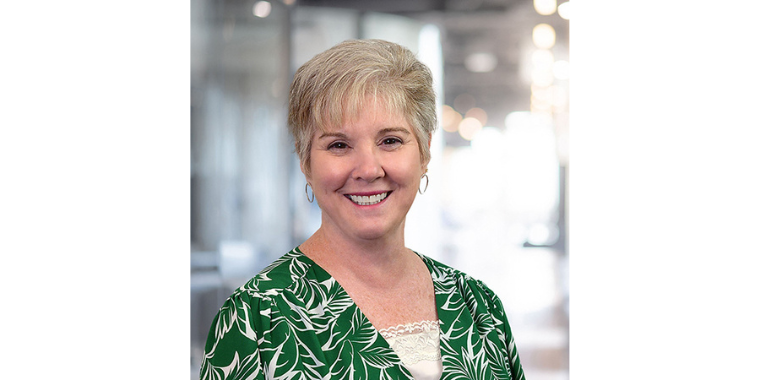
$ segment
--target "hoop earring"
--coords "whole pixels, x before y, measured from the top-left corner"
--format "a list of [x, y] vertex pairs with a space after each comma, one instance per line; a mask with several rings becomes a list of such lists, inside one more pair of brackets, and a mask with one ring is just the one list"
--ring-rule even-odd
[[424, 189], [418, 189], [419, 194], [421, 194], [421, 195], [425, 193], [428, 187], [429, 183], [429, 179], [427, 174], [425, 172], [421, 178], [421, 179], [424, 178], [425, 180], [425, 185]]
[[308, 187], [309, 189], [310, 185], [308, 182], [305, 186], [305, 191], [308, 202], [311, 203], [314, 201], [314, 197], [313, 188], [312, 191], [312, 195], [310, 198], [308, 192]]

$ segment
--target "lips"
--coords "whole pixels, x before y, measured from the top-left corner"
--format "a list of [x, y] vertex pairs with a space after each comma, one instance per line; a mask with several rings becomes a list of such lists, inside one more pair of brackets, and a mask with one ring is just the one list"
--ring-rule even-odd
[[373, 205], [379, 203], [385, 199], [391, 192], [386, 192], [367, 196], [358, 195], [346, 194], [346, 197], [354, 203], [358, 205], [365, 206]]

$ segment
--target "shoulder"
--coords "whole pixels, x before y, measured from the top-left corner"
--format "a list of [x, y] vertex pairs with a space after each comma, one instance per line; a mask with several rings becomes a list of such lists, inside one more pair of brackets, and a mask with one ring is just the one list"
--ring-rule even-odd
[[477, 293], [485, 297], [491, 303], [501, 303], [497, 296], [484, 282], [448, 265], [418, 253], [430, 270], [435, 287], [449, 287], [454, 286], [460, 290]]
[[293, 287], [295, 283], [307, 277], [312, 271], [313, 262], [304, 255], [296, 248], [277, 259], [244, 284], [238, 288], [230, 295], [230, 299], [239, 299], [266, 298], [280, 295]]
[[257, 334], [265, 332], [261, 329], [268, 325], [267, 321], [276, 310], [280, 301], [292, 292], [297, 283], [309, 273], [309, 259], [303, 260], [304, 255], [295, 249], [276, 260], [243, 285], [235, 290], [223, 303], [214, 319], [207, 344], [211, 342], [212, 346], [207, 346], [207, 350], [214, 352], [214, 348], [221, 340], [236, 347], [242, 345], [239, 341], [254, 342], [258, 339]]
[[238, 288], [228, 297], [219, 310], [211, 325], [205, 347], [205, 352], [201, 367], [201, 379], [233, 379], [254, 378], [259, 379], [262, 373], [261, 360], [264, 356], [261, 349], [271, 353], [272, 341], [281, 343], [283, 339], [276, 339], [272, 336], [287, 336], [291, 331], [291, 325], [274, 323], [282, 318], [297, 320], [300, 315], [298, 311], [294, 312], [292, 308], [307, 307], [308, 300], [313, 300], [311, 288], [318, 286], [325, 274], [316, 269], [316, 264], [295, 249], [277, 259], [242, 286]]
[[487, 289], [488, 287], [480, 280], [471, 276], [468, 274], [436, 260], [423, 255], [420, 256], [429, 268], [434, 281], [454, 280], [458, 282], [468, 283], [470, 285]]

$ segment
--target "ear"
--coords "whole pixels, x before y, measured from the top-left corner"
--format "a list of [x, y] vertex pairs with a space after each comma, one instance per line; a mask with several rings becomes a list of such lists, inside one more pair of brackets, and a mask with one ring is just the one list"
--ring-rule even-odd
[[311, 181], [310, 174], [308, 170], [306, 170], [305, 166], [304, 161], [300, 161], [300, 169], [302, 173], [303, 173], [305, 177], [307, 182], [310, 183]]
[[[427, 167], [429, 163], [430, 159], [429, 159], [425, 162], [423, 162], [422, 167], [423, 173], [427, 173]], [[431, 147], [432, 139], [432, 133], [428, 133], [428, 139], [427, 141], [428, 145], [428, 149], [432, 148]]]

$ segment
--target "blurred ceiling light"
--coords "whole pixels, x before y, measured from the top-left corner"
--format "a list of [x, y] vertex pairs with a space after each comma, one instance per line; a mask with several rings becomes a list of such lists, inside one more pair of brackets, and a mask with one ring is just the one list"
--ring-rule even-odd
[[552, 92], [552, 97], [551, 101], [554, 108], [559, 109], [563, 109], [568, 104], [569, 100], [569, 95], [567, 89], [560, 87], [552, 86], [553, 91]]
[[547, 112], [552, 110], [553, 102], [552, 103], [554, 86], [544, 87], [535, 84], [531, 86], [531, 111]]
[[545, 103], [551, 102], [553, 90], [554, 86], [544, 87], [540, 86], [533, 84], [535, 85], [531, 85], [531, 99], [534, 100]]
[[507, 129], [520, 127], [521, 126], [530, 124], [531, 120], [531, 114], [526, 111], [513, 111], [508, 114], [505, 118], [505, 126]]
[[530, 244], [537, 245], [550, 245], [556, 242], [559, 235], [556, 227], [552, 226], [551, 227], [543, 223], [536, 223], [530, 227], [529, 234], [527, 239]]
[[465, 113], [465, 118], [471, 117], [477, 119], [482, 125], [486, 125], [488, 118], [486, 111], [482, 109], [477, 107], [474, 107], [469, 110]]
[[268, 16], [271, 12], [271, 5], [272, 4], [267, 1], [259, 1], [254, 4], [253, 10], [253, 14], [257, 17], [264, 18]]
[[554, 77], [551, 71], [537, 70], [534, 69], [532, 72], [531, 79], [533, 84], [544, 87], [547, 87], [553, 84], [554, 80]]
[[554, 126], [554, 118], [552, 115], [545, 113], [541, 113], [537, 114], [533, 113], [531, 115], [531, 123], [539, 128], [548, 128], [548, 130], [553, 130]]
[[497, 65], [497, 58], [493, 54], [489, 53], [473, 53], [468, 56], [465, 60], [465, 65], [468, 70], [472, 72], [490, 72], [494, 70]]
[[547, 128], [553, 127], [553, 119], [551, 115], [541, 114], [535, 114], [528, 111], [512, 111], [505, 118], [505, 122], [506, 132], [513, 129], [530, 128], [532, 127]]
[[534, 51], [531, 57], [532, 67], [530, 72], [531, 78], [531, 82], [536, 85], [543, 87], [548, 87], [553, 83], [554, 79], [553, 69], [554, 61], [554, 56], [550, 51], [541, 49]]
[[569, 62], [564, 60], [559, 60], [554, 62], [553, 69], [554, 75], [556, 79], [563, 80], [569, 80]]
[[458, 128], [460, 136], [466, 140], [470, 141], [474, 138], [476, 134], [482, 130], [483, 126], [480, 121], [474, 118], [470, 117], [468, 118], [464, 118], [460, 123]]
[[552, 52], [548, 50], [539, 49], [534, 51], [531, 56], [531, 60], [532, 66], [539, 69], [544, 70], [552, 71], [554, 63], [554, 56]]
[[475, 98], [471, 94], [467, 93], [463, 93], [459, 95], [454, 99], [453, 107], [457, 111], [463, 113], [475, 106]]
[[557, 9], [557, 0], [534, 0], [534, 7], [537, 13], [541, 15], [550, 15], [554, 13]]
[[499, 154], [504, 152], [503, 147], [503, 134], [499, 129], [490, 126], [486, 126], [474, 137], [471, 143], [473, 149], [476, 153], [487, 156], [498, 156]]
[[553, 114], [552, 110], [534, 109], [532, 108], [530, 112], [532, 116], [533, 115], [537, 117], [547, 118], [548, 119], [552, 119], [554, 116], [554, 112]]
[[459, 124], [463, 118], [458, 112], [448, 105], [444, 105], [442, 112], [442, 127], [445, 131], [450, 132], [458, 132]]
[[560, 17], [566, 20], [569, 20], [570, 16], [570, 8], [569, 1], [563, 3], [558, 6], [557, 11]]
[[550, 103], [546, 103], [534, 102], [532, 101], [530, 106], [531, 110], [531, 113], [538, 114], [551, 114], [552, 110], [552, 104]]
[[556, 39], [556, 34], [554, 28], [547, 24], [544, 23], [536, 25], [533, 29], [533, 33], [532, 36], [535, 46], [541, 49], [548, 49], [554, 46]]

